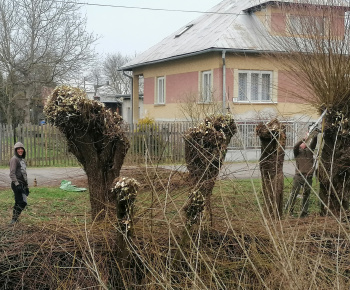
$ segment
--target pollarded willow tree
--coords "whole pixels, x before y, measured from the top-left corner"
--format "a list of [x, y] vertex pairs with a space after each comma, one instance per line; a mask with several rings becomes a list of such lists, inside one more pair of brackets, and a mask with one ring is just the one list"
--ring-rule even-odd
[[[185, 149], [185, 159], [189, 175], [189, 179], [191, 190], [187, 203], [184, 209], [187, 220], [185, 230], [182, 234], [181, 249], [189, 249], [191, 236], [196, 225], [203, 221], [205, 226], [208, 227], [208, 222], [212, 222], [211, 199], [212, 192], [217, 178], [224, 161], [227, 152], [227, 148], [233, 135], [237, 132], [237, 127], [232, 116], [228, 115], [214, 115], [206, 117], [203, 122], [196, 127], [192, 127], [184, 133]], [[174, 259], [175, 263], [180, 263], [183, 250], [179, 249], [175, 255]]]
[[189, 177], [192, 187], [192, 191], [190, 195], [189, 201], [185, 209], [187, 217], [188, 225], [197, 223], [204, 210], [206, 220], [211, 219], [211, 205], [210, 201], [215, 182], [222, 166], [227, 152], [227, 147], [232, 137], [237, 131], [236, 123], [230, 114], [214, 116], [206, 117], [205, 120], [196, 127], [191, 128], [184, 134], [185, 146], [185, 157], [186, 163], [189, 173]]
[[68, 146], [70, 152], [74, 154], [83, 167], [87, 175], [89, 188], [92, 217], [99, 219], [104, 217], [110, 206], [115, 207], [111, 202], [115, 202], [116, 198], [114, 193], [111, 191], [113, 180], [119, 176], [121, 168], [129, 146], [129, 142], [122, 127], [123, 123], [122, 117], [115, 112], [105, 108], [104, 104], [99, 102], [87, 99], [85, 92], [82, 90], [68, 86], [60, 86], [55, 89], [50, 96], [44, 109], [46, 115], [49, 122], [55, 126], [63, 133], [66, 138]]
[[262, 188], [264, 200], [264, 205], [267, 212], [272, 218], [277, 219], [282, 218], [283, 202], [283, 193], [284, 183], [283, 166], [285, 153], [286, 139], [286, 130], [285, 126], [275, 119], [266, 124], [260, 123], [256, 128], [256, 132], [260, 139], [261, 143], [261, 156], [259, 160], [262, 182]]
[[[277, 52], [267, 56], [277, 61], [278, 65], [283, 65], [290, 82], [294, 82], [302, 91], [295, 92], [295, 97], [301, 99], [306, 104], [310, 104], [321, 113], [327, 109], [327, 113], [324, 119], [323, 128], [323, 146], [320, 150], [319, 167], [318, 173], [320, 184], [320, 196], [323, 206], [320, 213], [325, 214], [331, 212], [338, 215], [343, 211], [348, 209], [350, 192], [350, 78], [350, 35], [349, 2], [338, 0], [296, 0], [288, 2], [278, 0], [275, 4], [281, 12], [277, 17], [271, 17], [271, 23], [265, 23], [265, 36], [272, 50]], [[270, 25], [270, 33], [266, 37], [266, 25]]]

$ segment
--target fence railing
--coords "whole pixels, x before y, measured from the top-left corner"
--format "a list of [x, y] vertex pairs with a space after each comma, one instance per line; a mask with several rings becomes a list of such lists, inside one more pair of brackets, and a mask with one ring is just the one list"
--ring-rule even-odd
[[[19, 141], [23, 143], [26, 148], [27, 155], [26, 158], [29, 166], [73, 166], [78, 164], [74, 156], [68, 152], [66, 141], [64, 137], [57, 128], [47, 125], [40, 126], [34, 125], [21, 125], [15, 128], [5, 125], [0, 125], [0, 166], [7, 166], [10, 158], [14, 155], [13, 146], [15, 142]], [[152, 125], [128, 125], [127, 134], [130, 142], [130, 146], [125, 161], [126, 164], [158, 163], [180, 163], [184, 162], [184, 142], [183, 135], [193, 124], [189, 122], [162, 122]], [[233, 137], [229, 146], [229, 150], [239, 150], [260, 149], [260, 141], [255, 132], [256, 125], [262, 121], [247, 121], [245, 122], [237, 122], [238, 129], [238, 133]], [[287, 134], [287, 147], [292, 147], [295, 142], [304, 136], [309, 123], [295, 122], [285, 122]]]

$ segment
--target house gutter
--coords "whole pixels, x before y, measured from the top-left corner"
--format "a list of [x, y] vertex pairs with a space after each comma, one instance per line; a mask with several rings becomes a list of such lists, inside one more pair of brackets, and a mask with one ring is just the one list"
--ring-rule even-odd
[[131, 82], [131, 92], [130, 96], [131, 108], [131, 124], [132, 126], [134, 122], [133, 115], [133, 77], [128, 75], [128, 74], [125, 73], [125, 70], [122, 70], [123, 75], [129, 78]]
[[222, 50], [222, 54], [223, 68], [223, 80], [222, 84], [223, 86], [222, 91], [223, 89], [222, 102], [222, 113], [225, 114], [226, 102], [226, 50]]

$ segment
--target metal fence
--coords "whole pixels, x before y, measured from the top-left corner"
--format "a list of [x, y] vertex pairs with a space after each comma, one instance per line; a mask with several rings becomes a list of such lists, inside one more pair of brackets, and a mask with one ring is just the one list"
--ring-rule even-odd
[[[256, 120], [254, 121], [240, 121], [236, 122], [238, 128], [238, 132], [233, 137], [229, 146], [229, 149], [237, 150], [252, 149], [256, 149], [260, 148], [260, 140], [255, 131], [257, 125], [263, 121]], [[304, 137], [308, 129], [308, 126], [312, 123], [304, 122], [283, 122], [286, 128], [286, 148], [292, 148], [297, 141]]]
[[[13, 144], [19, 140], [25, 145], [27, 153], [26, 158], [29, 166], [69, 166], [78, 165], [76, 159], [68, 151], [64, 136], [55, 128], [49, 125], [40, 126], [34, 125], [23, 125], [13, 128], [12, 126], [0, 125], [0, 165], [7, 166], [9, 161], [13, 154]], [[125, 164], [159, 163], [180, 163], [184, 162], [184, 142], [183, 135], [193, 124], [189, 122], [163, 122], [150, 125], [138, 125], [136, 124], [127, 126], [127, 133], [130, 143], [130, 147], [125, 160]], [[233, 137], [229, 146], [229, 150], [235, 150], [260, 149], [260, 141], [255, 132], [256, 125], [262, 121], [237, 121], [238, 133]], [[286, 122], [287, 140], [287, 148], [291, 148], [296, 141], [303, 137], [308, 127], [309, 123], [294, 122]]]

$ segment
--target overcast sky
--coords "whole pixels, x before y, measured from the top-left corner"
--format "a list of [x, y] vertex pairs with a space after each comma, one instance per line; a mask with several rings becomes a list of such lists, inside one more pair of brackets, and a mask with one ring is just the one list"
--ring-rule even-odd
[[[97, 52], [101, 54], [114, 53], [120, 52], [124, 55], [128, 55], [133, 56], [144, 51], [202, 14], [200, 13], [172, 12], [163, 10], [206, 11], [222, 1], [220, 0], [83, 0], [77, 2], [102, 5], [111, 5], [109, 6], [84, 5], [82, 13], [85, 14], [88, 20], [87, 27], [89, 31], [101, 36], [96, 47]], [[126, 6], [124, 7], [111, 7], [113, 6]], [[127, 7], [139, 7], [137, 8], [125, 8]], [[165, 9], [160, 11], [156, 9]]]

